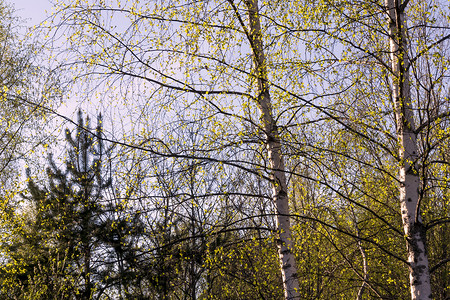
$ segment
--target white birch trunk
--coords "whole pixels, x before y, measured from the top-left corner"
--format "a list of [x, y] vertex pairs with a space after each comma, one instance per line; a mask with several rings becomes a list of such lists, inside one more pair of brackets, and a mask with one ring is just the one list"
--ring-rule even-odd
[[360, 237], [360, 231], [357, 224], [356, 219], [355, 220], [355, 224], [356, 234], [358, 238], [357, 243], [358, 247], [360, 251], [363, 263], [363, 271], [364, 273], [363, 278], [363, 282], [358, 292], [356, 300], [363, 300], [363, 295], [369, 280], [368, 269], [368, 263], [367, 258], [366, 251], [361, 242]]
[[426, 231], [420, 216], [420, 196], [419, 192], [420, 182], [417, 164], [418, 155], [417, 136], [415, 129], [414, 114], [412, 108], [409, 81], [409, 63], [405, 30], [406, 24], [404, 12], [405, 8], [398, 0], [385, 0], [389, 24], [390, 46], [393, 80], [393, 88], [392, 95], [395, 106], [395, 110], [397, 129], [397, 134], [401, 164], [399, 172], [400, 190], [400, 201], [402, 221], [407, 244], [408, 258], [410, 277], [411, 300], [432, 299], [428, 259], [426, 251]]
[[299, 299], [299, 284], [297, 276], [297, 269], [295, 257], [292, 251], [293, 247], [292, 237], [290, 225], [289, 206], [285, 165], [282, 153], [278, 130], [272, 114], [271, 100], [268, 83], [266, 63], [263, 46], [258, 4], [258, 0], [247, 0], [245, 2], [248, 8], [249, 20], [249, 37], [254, 57], [254, 73], [258, 80], [258, 104], [261, 114], [261, 120], [266, 137], [266, 144], [270, 166], [273, 170], [272, 175], [272, 195], [277, 211], [276, 222], [278, 233], [278, 251], [284, 289], [285, 299]]

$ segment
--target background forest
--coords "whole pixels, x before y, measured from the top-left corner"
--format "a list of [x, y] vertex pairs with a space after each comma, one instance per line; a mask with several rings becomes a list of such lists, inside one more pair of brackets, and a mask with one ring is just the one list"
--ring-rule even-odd
[[299, 1], [229, 0], [123, 0], [56, 0], [49, 18], [26, 34], [13, 5], [1, 0], [0, 5], [0, 183], [0, 299], [425, 299], [450, 300], [450, 3], [444, 0]]

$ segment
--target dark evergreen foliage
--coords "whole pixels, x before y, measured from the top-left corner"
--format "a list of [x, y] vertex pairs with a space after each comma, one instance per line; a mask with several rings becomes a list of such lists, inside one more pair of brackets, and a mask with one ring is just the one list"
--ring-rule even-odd
[[78, 113], [78, 125], [74, 135], [66, 129], [67, 153], [64, 170], [58, 166], [51, 154], [48, 159], [47, 182], [46, 186], [40, 186], [31, 176], [31, 171], [27, 170], [28, 183], [27, 192], [22, 195], [32, 204], [33, 210], [21, 237], [22, 243], [13, 245], [16, 249], [15, 260], [23, 260], [24, 270], [20, 276], [23, 295], [34, 290], [36, 284], [40, 284], [39, 290], [47, 292], [41, 294], [40, 299], [99, 299], [108, 287], [115, 286], [119, 292], [126, 284], [122, 278], [129, 276], [126, 260], [133, 256], [132, 238], [128, 236], [140, 228], [138, 216], [128, 220], [120, 213], [123, 209], [112, 196], [113, 183], [110, 167], [104, 168], [113, 147], [106, 148], [102, 139], [102, 120], [100, 115], [95, 133], [91, 133], [89, 117], [84, 121], [81, 112]]

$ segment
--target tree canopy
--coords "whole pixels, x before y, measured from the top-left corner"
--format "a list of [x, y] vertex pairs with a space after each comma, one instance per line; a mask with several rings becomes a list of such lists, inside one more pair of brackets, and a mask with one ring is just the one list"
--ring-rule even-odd
[[[90, 299], [445, 299], [450, 296], [449, 233], [449, 75], [450, 17], [448, 4], [441, 1], [317, 1], [207, 0], [123, 1], [57, 0], [53, 16], [34, 33], [43, 37], [43, 53], [48, 54], [59, 89], [93, 114], [101, 111], [96, 130], [79, 112], [78, 121], [33, 98], [18, 97], [17, 111], [6, 109], [16, 119], [26, 109], [38, 108], [68, 122], [76, 134], [66, 133], [67, 153], [49, 158], [46, 180], [28, 173], [28, 186], [23, 193], [27, 210], [9, 209], [27, 224], [9, 231], [10, 242], [5, 245], [18, 250], [4, 254], [2, 296], [20, 299], [40, 294], [43, 298]], [[17, 72], [3, 75], [11, 81]]]

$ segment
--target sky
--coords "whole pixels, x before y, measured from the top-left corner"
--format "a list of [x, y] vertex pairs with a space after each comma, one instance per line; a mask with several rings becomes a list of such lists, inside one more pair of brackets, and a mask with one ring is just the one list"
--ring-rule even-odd
[[46, 10], [50, 15], [52, 4], [47, 0], [5, 0], [5, 2], [13, 4], [16, 10], [16, 15], [26, 20], [26, 26], [32, 26], [38, 24], [46, 18]]
[[[23, 23], [22, 34], [26, 34], [27, 28], [32, 27], [41, 23], [51, 14], [53, 4], [48, 0], [3, 0], [8, 4], [12, 4], [15, 9], [14, 15], [21, 18], [26, 23]], [[76, 115], [78, 104], [79, 104], [76, 99], [64, 99], [65, 101], [57, 108], [57, 112], [72, 119], [76, 119]], [[60, 135], [55, 131], [60, 131], [59, 129], [68, 127], [65, 125], [59, 125], [65, 121], [61, 119], [59, 120], [54, 120], [55, 123], [54, 128], [50, 125], [49, 130], [55, 135]], [[53, 152], [56, 149], [52, 149]]]

